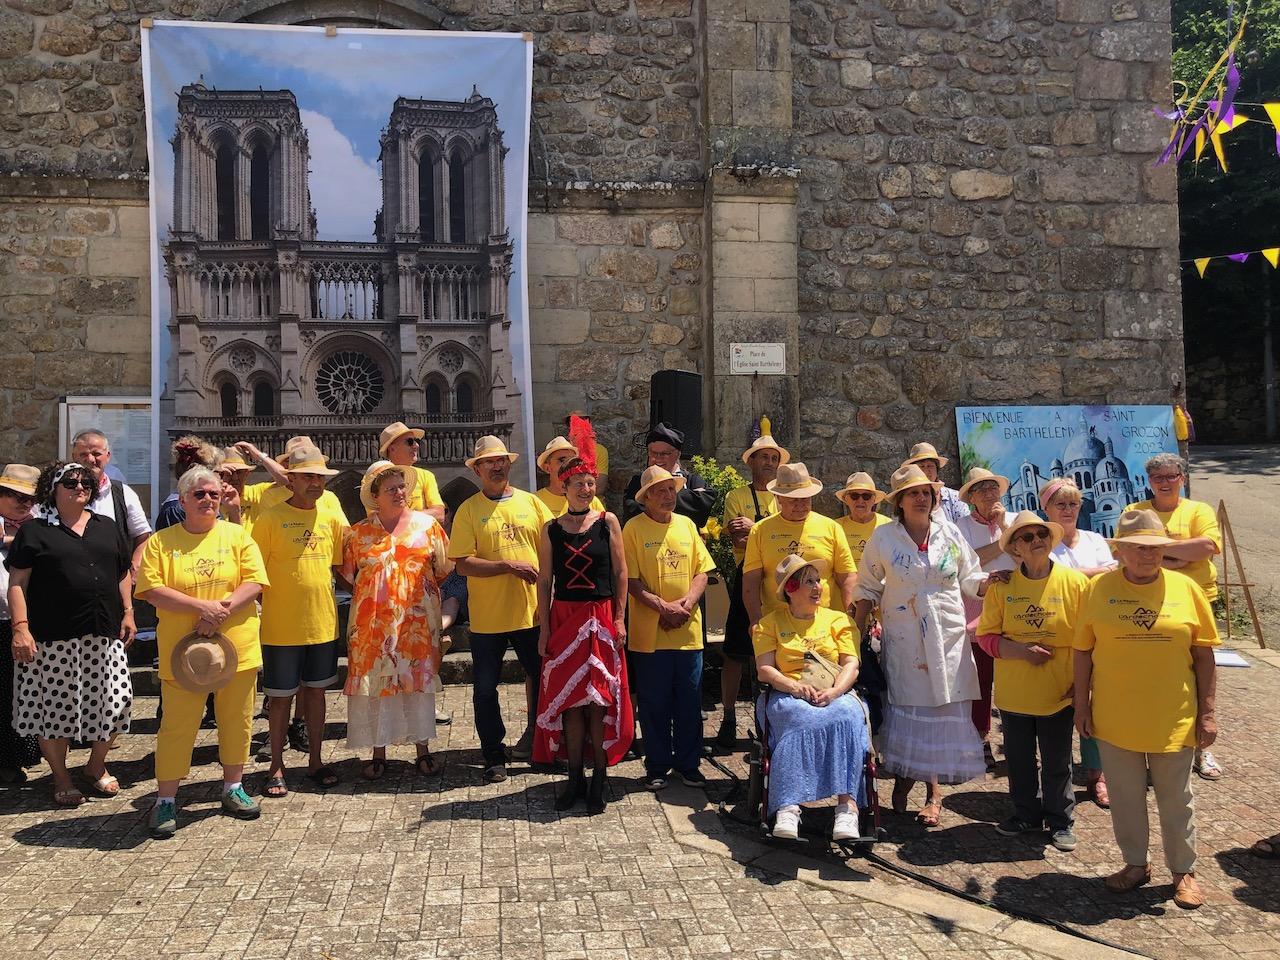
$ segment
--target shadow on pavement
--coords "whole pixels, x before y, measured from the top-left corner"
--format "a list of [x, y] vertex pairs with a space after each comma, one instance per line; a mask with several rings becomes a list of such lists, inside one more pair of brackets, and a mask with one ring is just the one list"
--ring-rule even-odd
[[1092, 878], [1057, 872], [1046, 872], [1031, 878], [1007, 876], [996, 879], [989, 897], [996, 906], [1002, 909], [1031, 912], [1041, 917], [1075, 927], [1088, 927], [1116, 920], [1126, 920], [1141, 916], [1160, 917], [1172, 911], [1172, 885], [1168, 883], [1145, 886], [1126, 895], [1112, 895], [1103, 889], [1101, 878]]
[[1239, 902], [1254, 909], [1271, 913], [1280, 913], [1280, 861], [1256, 857], [1245, 846], [1218, 852], [1214, 856], [1224, 874], [1242, 882], [1243, 886], [1230, 891]]

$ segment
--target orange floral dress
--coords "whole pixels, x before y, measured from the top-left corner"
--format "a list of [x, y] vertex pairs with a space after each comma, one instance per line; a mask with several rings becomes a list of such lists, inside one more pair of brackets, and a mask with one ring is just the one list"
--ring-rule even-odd
[[348, 677], [343, 691], [348, 697], [348, 746], [354, 750], [410, 742], [421, 743], [435, 735], [434, 681], [440, 661], [441, 604], [439, 585], [454, 568], [447, 556], [448, 539], [439, 523], [426, 512], [412, 512], [407, 530], [398, 537], [388, 532], [374, 515], [351, 526], [344, 543], [344, 569], [354, 573], [348, 632]]

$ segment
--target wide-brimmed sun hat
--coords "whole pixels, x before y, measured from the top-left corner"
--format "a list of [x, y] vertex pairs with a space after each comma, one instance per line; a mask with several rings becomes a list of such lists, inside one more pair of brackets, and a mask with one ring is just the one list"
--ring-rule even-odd
[[546, 464], [551, 455], [562, 450], [570, 451], [574, 457], [578, 456], [578, 450], [565, 436], [557, 436], [550, 440], [536, 459], [537, 468], [543, 472], [550, 472]]
[[[289, 438], [286, 442], [284, 452], [274, 457], [277, 463], [285, 465], [293, 449], [300, 445], [305, 445], [316, 446], [309, 436], [300, 435]], [[328, 463], [328, 458], [324, 457], [325, 462]]]
[[862, 491], [874, 493], [872, 504], [877, 505], [886, 499], [887, 494], [877, 489], [871, 476], [865, 472], [855, 472], [848, 477], [843, 487], [834, 494], [846, 507], [851, 505], [848, 493], [855, 491]]
[[300, 443], [293, 447], [283, 465], [287, 473], [293, 474], [298, 473], [329, 477], [338, 475], [340, 471], [328, 468], [326, 459], [317, 447], [308, 443]]
[[674, 475], [661, 466], [654, 465], [645, 469], [641, 475], [641, 484], [635, 496], [637, 502], [644, 504], [649, 489], [658, 484], [668, 481], [674, 481], [677, 493], [685, 487], [686, 481], [684, 477]]
[[498, 436], [486, 435], [479, 438], [476, 443], [473, 456], [464, 460], [466, 468], [474, 468], [475, 462], [484, 459], [506, 456], [512, 464], [518, 459], [519, 455], [508, 451], [504, 442]]
[[1024, 510], [1018, 513], [1008, 527], [1004, 530], [999, 539], [1001, 550], [1008, 554], [1015, 536], [1020, 530], [1032, 527], [1045, 527], [1050, 533], [1050, 552], [1061, 543], [1064, 533], [1062, 526], [1054, 522], [1045, 520], [1033, 511]]
[[41, 471], [37, 468], [24, 464], [12, 463], [4, 466], [3, 470], [0, 474], [0, 487], [28, 496], [34, 496], [37, 484]]
[[752, 455], [762, 450], [769, 449], [778, 451], [780, 458], [780, 464], [787, 464], [790, 460], [789, 451], [782, 447], [769, 435], [763, 435], [754, 441], [742, 454], [742, 462], [748, 465]]
[[171, 655], [170, 664], [175, 683], [187, 691], [204, 694], [218, 690], [227, 685], [237, 672], [238, 656], [232, 641], [220, 632], [208, 637], [201, 636], [193, 631], [178, 641]]
[[1165, 528], [1157, 514], [1150, 510], [1137, 509], [1124, 512], [1116, 525], [1114, 538], [1107, 538], [1107, 542], [1114, 545], [1167, 546], [1177, 541], [1167, 536]]
[[921, 442], [914, 445], [911, 449], [909, 455], [900, 466], [904, 466], [926, 460], [935, 460], [940, 468], [949, 462], [948, 458], [941, 456], [933, 445], [927, 442]]
[[986, 468], [974, 466], [966, 475], [964, 484], [959, 488], [958, 495], [960, 500], [967, 503], [969, 494], [972, 488], [978, 484], [990, 480], [996, 482], [999, 490], [998, 495], [1003, 497], [1009, 488], [1010, 482], [1008, 478], [994, 473]]
[[404, 422], [396, 421], [382, 430], [379, 436], [379, 454], [385, 457], [387, 448], [394, 442], [407, 434], [419, 440], [423, 439], [426, 433], [422, 430], [408, 427]]
[[811, 477], [805, 464], [798, 462], [780, 465], [776, 478], [767, 484], [766, 489], [777, 497], [794, 498], [806, 498], [815, 496], [822, 491], [824, 485], [816, 478]]
[[251, 472], [256, 468], [244, 460], [243, 455], [233, 447], [228, 447], [224, 450], [223, 460], [214, 468], [215, 472], [227, 471], [234, 472]]
[[892, 474], [890, 482], [890, 491], [887, 496], [887, 500], [896, 507], [902, 494], [911, 489], [922, 486], [930, 486], [936, 494], [942, 486], [941, 481], [930, 481], [919, 466], [914, 463], [907, 463]]
[[774, 577], [776, 587], [780, 590], [789, 579], [804, 567], [811, 566], [815, 569], [820, 577], [824, 579], [830, 574], [832, 564], [821, 558], [808, 559], [796, 554], [789, 554], [784, 557], [775, 570]]
[[390, 471], [399, 471], [404, 478], [406, 485], [405, 490], [407, 498], [411, 498], [416, 488], [418, 481], [417, 470], [411, 466], [396, 465], [386, 460], [379, 460], [370, 465], [366, 470], [362, 478], [360, 488], [360, 499], [368, 514], [373, 514], [376, 509], [375, 498], [371, 488], [375, 480], [380, 476]]

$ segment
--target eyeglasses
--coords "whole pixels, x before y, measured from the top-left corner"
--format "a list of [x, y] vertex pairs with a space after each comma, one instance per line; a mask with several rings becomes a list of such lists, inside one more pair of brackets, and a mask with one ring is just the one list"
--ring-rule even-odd
[[971, 488], [971, 493], [979, 493], [994, 492], [998, 491], [999, 487], [998, 483], [994, 481], [982, 481]]
[[873, 500], [875, 495], [873, 493], [864, 491], [856, 492], [851, 491], [847, 495], [849, 499], [862, 501], [863, 500]]
[[402, 441], [407, 445], [418, 446], [421, 442], [418, 438], [414, 437], [407, 437]]
[[1020, 535], [1014, 538], [1015, 542], [1022, 543], [1029, 543], [1041, 540], [1051, 540], [1051, 533], [1047, 530], [1034, 530]]
[[1163, 484], [1180, 482], [1182, 479], [1182, 473], [1172, 474], [1150, 475], [1149, 479], [1154, 483]]
[[96, 486], [94, 480], [88, 477], [65, 477], [58, 483], [62, 488], [68, 490], [74, 490], [78, 488], [82, 488], [89, 491], [93, 491]]
[[208, 499], [216, 501], [221, 499], [221, 492], [210, 490], [195, 490], [190, 493], [197, 500], [202, 501]]

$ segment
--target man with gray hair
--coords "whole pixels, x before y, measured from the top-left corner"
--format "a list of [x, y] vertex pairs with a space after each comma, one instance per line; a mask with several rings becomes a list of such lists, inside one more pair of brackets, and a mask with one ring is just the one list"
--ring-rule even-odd
[[143, 546], [153, 532], [139, 498], [129, 486], [121, 481], [111, 479], [108, 472], [111, 460], [110, 443], [106, 435], [98, 429], [90, 428], [79, 431], [72, 439], [71, 458], [90, 470], [97, 485], [96, 491], [88, 506], [89, 511], [114, 520], [122, 542], [131, 556], [131, 572], [136, 576]]

